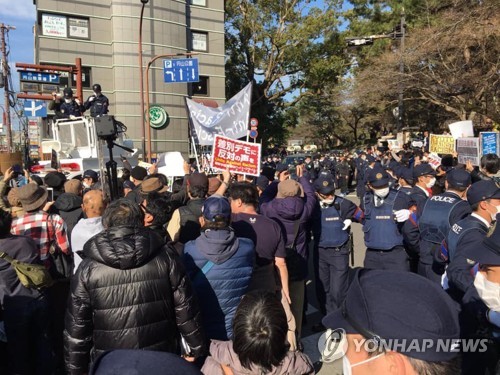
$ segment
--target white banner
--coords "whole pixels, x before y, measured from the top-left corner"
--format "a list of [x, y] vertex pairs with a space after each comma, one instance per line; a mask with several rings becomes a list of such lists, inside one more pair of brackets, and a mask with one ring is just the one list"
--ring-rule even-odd
[[221, 135], [233, 139], [238, 139], [247, 135], [250, 110], [252, 83], [249, 83], [247, 86], [222, 106], [217, 108], [207, 107], [190, 99], [186, 98], [186, 103], [191, 124], [194, 131], [193, 133], [196, 143], [200, 145], [213, 145], [215, 135]]
[[461, 121], [450, 124], [449, 125], [450, 132], [454, 139], [457, 139], [463, 137], [474, 137], [473, 126], [473, 125], [472, 121], [468, 120], [466, 121]]

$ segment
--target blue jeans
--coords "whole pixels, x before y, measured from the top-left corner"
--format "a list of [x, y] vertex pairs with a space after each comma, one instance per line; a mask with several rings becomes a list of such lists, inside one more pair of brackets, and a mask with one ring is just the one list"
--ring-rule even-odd
[[4, 300], [4, 321], [8, 344], [9, 366], [9, 372], [16, 374], [31, 374], [44, 375], [53, 373], [53, 363], [52, 342], [50, 336], [50, 332], [49, 309], [47, 300], [42, 295], [39, 299], [19, 296], [17, 297], [6, 297]]

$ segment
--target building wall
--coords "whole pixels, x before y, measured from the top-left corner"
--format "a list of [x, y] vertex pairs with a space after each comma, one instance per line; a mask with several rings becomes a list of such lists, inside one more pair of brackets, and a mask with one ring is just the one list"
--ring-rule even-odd
[[[114, 115], [128, 127], [127, 136], [134, 140], [135, 147], [141, 148], [142, 131], [138, 50], [139, 21], [142, 4], [139, 0], [105, 0], [83, 1], [36, 0], [38, 19], [35, 46], [36, 63], [59, 64], [74, 64], [76, 57], [82, 58], [82, 66], [91, 68], [90, 86], [95, 83], [101, 84], [104, 94], [110, 99], [110, 113]], [[221, 105], [225, 100], [224, 45], [224, 0], [206, 0], [206, 6], [191, 5], [192, 0], [183, 1], [169, 0], [150, 0], [145, 9], [143, 21], [143, 67], [156, 55], [192, 52], [192, 30], [207, 35], [208, 46], [207, 51], [198, 51], [200, 76], [208, 77], [208, 95], [201, 95], [205, 99], [214, 99]], [[186, 154], [189, 149], [188, 122], [184, 98], [192, 92], [187, 83], [167, 84], [163, 81], [163, 59], [159, 58], [151, 67], [150, 80], [150, 103], [162, 105], [170, 115], [170, 125], [164, 130], [152, 130], [152, 152], [180, 151]], [[89, 39], [70, 37], [43, 35], [42, 24], [42, 14], [52, 14], [89, 20]], [[91, 94], [91, 88], [84, 88], [84, 98]], [[193, 0], [198, 3], [203, 0]]]

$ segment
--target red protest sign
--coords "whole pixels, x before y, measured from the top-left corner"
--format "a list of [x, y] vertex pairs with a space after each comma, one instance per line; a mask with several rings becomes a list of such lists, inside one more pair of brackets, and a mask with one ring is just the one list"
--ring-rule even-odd
[[224, 170], [229, 167], [230, 172], [255, 176], [259, 176], [260, 172], [261, 146], [259, 143], [253, 143], [236, 140], [218, 135], [214, 135], [213, 155], [210, 162], [213, 169]]

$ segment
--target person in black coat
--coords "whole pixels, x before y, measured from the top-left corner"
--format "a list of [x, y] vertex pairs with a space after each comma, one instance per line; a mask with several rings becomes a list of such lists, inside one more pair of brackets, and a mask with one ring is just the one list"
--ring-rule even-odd
[[[8, 339], [7, 350], [8, 357], [0, 365], [0, 373], [15, 374], [35, 374], [46, 375], [53, 374], [54, 359], [52, 352], [52, 343], [50, 339], [50, 307], [45, 292], [23, 286], [16, 272], [10, 263], [0, 257], [0, 312]], [[29, 237], [10, 234], [12, 218], [9, 212], [0, 209], [0, 251], [21, 262], [31, 264], [41, 264], [40, 257], [35, 242]]]
[[83, 252], [84, 258], [71, 282], [71, 293], [66, 316], [64, 336], [66, 369], [68, 374], [88, 373], [90, 362], [105, 351], [112, 349], [142, 349], [178, 353], [179, 344], [178, 333], [185, 339], [193, 357], [206, 355], [207, 348], [198, 306], [193, 294], [190, 281], [186, 276], [181, 260], [157, 233], [143, 226], [144, 214], [138, 204], [125, 199], [119, 199], [109, 205], [103, 215], [104, 231], [90, 239], [85, 245]]

